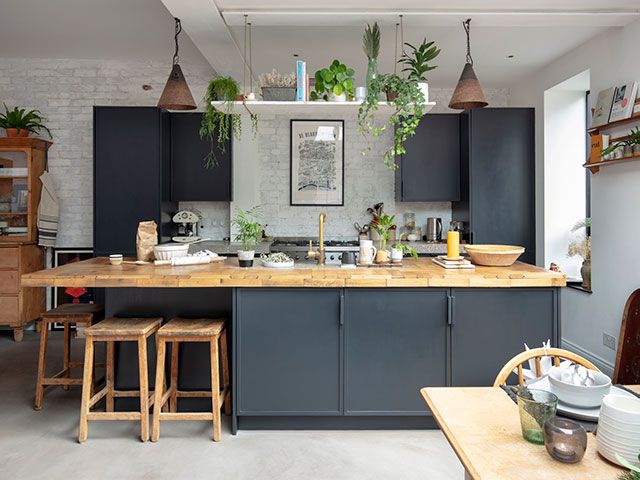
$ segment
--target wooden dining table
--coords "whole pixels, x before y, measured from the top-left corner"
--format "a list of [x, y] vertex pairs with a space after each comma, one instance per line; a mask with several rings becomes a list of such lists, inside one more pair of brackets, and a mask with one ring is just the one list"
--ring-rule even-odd
[[[587, 450], [581, 462], [574, 464], [563, 464], [553, 459], [547, 452], [544, 446], [530, 443], [523, 439], [517, 405], [500, 387], [427, 387], [420, 390], [422, 396], [427, 405], [465, 469], [465, 479], [482, 480], [520, 479], [551, 480], [615, 480], [624, 469], [607, 461], [597, 453], [595, 435], [589, 432]], [[640, 385], [626, 387], [640, 395]]]

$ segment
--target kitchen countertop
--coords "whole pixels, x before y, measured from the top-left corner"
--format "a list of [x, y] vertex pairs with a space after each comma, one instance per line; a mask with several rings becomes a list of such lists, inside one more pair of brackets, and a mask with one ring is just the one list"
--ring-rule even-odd
[[165, 266], [123, 264], [119, 266], [110, 265], [108, 258], [100, 257], [23, 275], [21, 285], [25, 287], [61, 286], [68, 287], [165, 287], [169, 288], [208, 287], [562, 287], [566, 285], [565, 275], [520, 262], [508, 267], [487, 267], [479, 266], [472, 270], [448, 270], [433, 264], [430, 258], [405, 259], [403, 267], [359, 267], [355, 269], [343, 269], [338, 266], [320, 266], [303, 262], [287, 269], [276, 269], [259, 266], [258, 260], [253, 268], [240, 268], [236, 258], [230, 258], [223, 262], [211, 264], [173, 267]]

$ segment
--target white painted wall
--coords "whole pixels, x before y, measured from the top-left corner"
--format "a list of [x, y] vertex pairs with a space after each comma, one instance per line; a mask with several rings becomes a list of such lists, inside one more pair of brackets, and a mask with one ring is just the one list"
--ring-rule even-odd
[[[615, 352], [602, 345], [602, 331], [618, 336], [623, 307], [630, 293], [640, 286], [640, 251], [637, 244], [640, 237], [640, 224], [637, 220], [637, 209], [640, 204], [640, 162], [604, 168], [592, 178], [591, 200], [593, 225], [592, 268], [592, 287], [594, 291], [592, 295], [565, 288], [562, 294], [562, 337], [566, 345], [589, 355], [603, 366], [610, 369], [615, 361]], [[640, 63], [634, 60], [634, 53], [640, 40], [640, 20], [622, 28], [614, 29], [588, 42], [514, 85], [511, 90], [511, 104], [515, 106], [534, 106], [536, 110], [536, 147], [537, 237], [538, 263], [544, 259], [543, 213], [544, 183], [544, 91], [585, 70], [590, 69], [592, 100], [597, 96], [597, 92], [610, 86], [632, 80], [640, 81]]]

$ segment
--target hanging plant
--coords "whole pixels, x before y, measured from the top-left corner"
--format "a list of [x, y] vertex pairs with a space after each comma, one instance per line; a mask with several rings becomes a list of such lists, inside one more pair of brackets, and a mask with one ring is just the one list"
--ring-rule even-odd
[[[226, 150], [226, 144], [230, 139], [232, 134], [238, 141], [241, 137], [242, 125], [240, 114], [232, 113], [233, 103], [238, 97], [242, 98], [239, 85], [232, 77], [218, 77], [210, 81], [204, 99], [204, 111], [199, 133], [201, 139], [206, 139], [210, 141], [211, 147], [209, 152], [203, 159], [205, 168], [211, 168], [219, 166], [219, 161], [215, 153], [216, 146], [213, 144], [217, 142], [217, 149], [223, 154]], [[257, 118], [256, 114], [251, 114], [252, 128], [254, 135], [257, 131]], [[220, 109], [212, 105], [211, 101], [220, 101], [224, 102]]]

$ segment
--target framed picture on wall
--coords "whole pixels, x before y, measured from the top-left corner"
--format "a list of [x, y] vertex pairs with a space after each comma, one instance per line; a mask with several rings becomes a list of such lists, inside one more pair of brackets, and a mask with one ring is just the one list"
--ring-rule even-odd
[[344, 120], [295, 120], [291, 119], [290, 132], [291, 136], [290, 167], [290, 205], [295, 206], [344, 206]]

